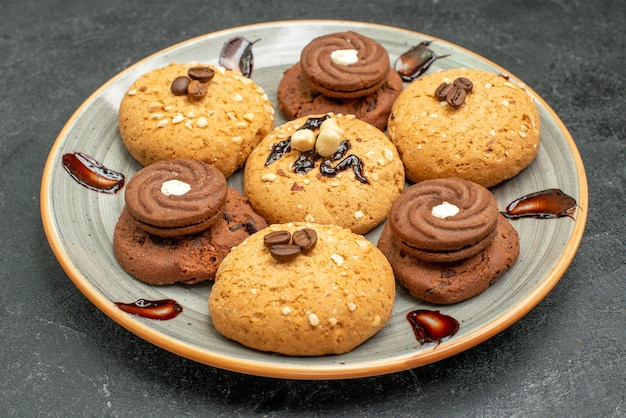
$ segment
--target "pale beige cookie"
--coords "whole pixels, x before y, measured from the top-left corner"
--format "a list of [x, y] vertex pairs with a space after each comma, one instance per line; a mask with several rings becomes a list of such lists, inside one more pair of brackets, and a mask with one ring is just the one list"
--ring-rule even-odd
[[[530, 164], [537, 155], [540, 139], [540, 119], [536, 105], [526, 90], [505, 76], [474, 69], [452, 69], [423, 76], [410, 84], [395, 102], [388, 123], [388, 135], [397, 147], [406, 168], [406, 177], [413, 182], [437, 178], [458, 177], [478, 183], [485, 187], [490, 187], [514, 176]], [[436, 98], [435, 92], [442, 83], [453, 84], [458, 77], [468, 79], [474, 85], [460, 106], [456, 109], [444, 99]]]
[[[127, 90], [121, 102], [118, 117], [119, 130], [124, 144], [135, 159], [145, 166], [160, 160], [178, 158], [201, 160], [215, 166], [227, 177], [243, 165], [251, 150], [274, 126], [274, 111], [271, 103], [261, 87], [239, 72], [197, 63], [184, 64], [174, 64], [148, 72], [137, 79]], [[214, 77], [206, 83], [206, 95], [199, 99], [193, 99], [187, 94], [175, 95], [171, 89], [172, 83], [178, 76], [187, 76], [189, 68], [201, 66], [214, 69]]]
[[[346, 116], [329, 114], [300, 118], [278, 127], [266, 137], [252, 152], [246, 163], [244, 174], [244, 191], [254, 209], [270, 223], [283, 223], [293, 221], [302, 221], [338, 225], [360, 234], [366, 233], [385, 220], [392, 203], [404, 187], [404, 168], [395, 147], [382, 132], [373, 126], [350, 115]], [[292, 138], [295, 132], [307, 124], [307, 120], [317, 120], [324, 117], [335, 121], [341, 132], [341, 139], [347, 141], [349, 149], [339, 152], [336, 160], [324, 162], [324, 158], [316, 159], [312, 158], [314, 166], [307, 172], [300, 170], [302, 158], [316, 154], [315, 150], [309, 151], [300, 151], [291, 145], [283, 155], [275, 150], [294, 144]], [[333, 175], [324, 174], [320, 168], [329, 167], [333, 172], [338, 166], [346, 169]], [[319, 142], [319, 134], [323, 128], [312, 130], [315, 135], [316, 147]]]
[[[232, 250], [220, 265], [209, 299], [210, 316], [214, 326], [224, 336], [254, 349], [296, 356], [315, 356], [348, 352], [374, 335], [386, 324], [392, 313], [395, 296], [395, 283], [391, 266], [381, 252], [364, 237], [337, 226], [300, 223], [291, 223], [271, 226], [254, 234]], [[308, 252], [299, 254], [289, 261], [281, 261], [272, 256], [268, 247], [264, 245], [264, 236], [273, 231], [287, 231], [291, 233], [308, 227], [316, 232], [317, 238], [315, 246]]]

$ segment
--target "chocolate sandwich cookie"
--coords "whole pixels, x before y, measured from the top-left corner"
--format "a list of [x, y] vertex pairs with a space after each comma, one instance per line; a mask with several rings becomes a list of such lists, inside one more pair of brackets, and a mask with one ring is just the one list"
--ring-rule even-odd
[[202, 161], [179, 159], [159, 161], [138, 171], [128, 183], [125, 190], [126, 209], [142, 229], [149, 233], [163, 237], [171, 237], [201, 232], [215, 223], [221, 216], [226, 199], [227, 189], [226, 179], [218, 169]]
[[393, 104], [402, 91], [403, 85], [401, 77], [390, 66], [388, 54], [382, 45], [372, 39], [353, 32], [343, 32], [326, 35], [315, 39], [302, 49], [301, 60], [285, 71], [277, 90], [278, 106], [288, 120], [310, 115], [333, 112], [337, 114], [352, 114], [382, 130], [386, 128], [389, 115]]
[[427, 180], [413, 185], [405, 189], [392, 205], [389, 224], [398, 244], [403, 251], [425, 261], [434, 262], [450, 262], [469, 257], [479, 252], [489, 245], [495, 234], [499, 212], [496, 199], [490, 191], [475, 183], [459, 178], [445, 178], [447, 179]]
[[222, 213], [211, 227], [195, 234], [165, 238], [146, 232], [125, 207], [115, 227], [113, 240], [114, 254], [121, 267], [132, 276], [148, 284], [163, 285], [181, 282], [190, 284], [213, 279], [220, 264], [233, 247], [238, 245], [255, 232], [268, 226], [265, 220], [253, 211], [248, 202], [238, 191], [228, 188]]
[[499, 214], [497, 224], [496, 235], [488, 246], [478, 253], [472, 256], [458, 261], [447, 263], [437, 263], [427, 262], [409, 254], [403, 250], [394, 236], [389, 223], [385, 225], [378, 242], [378, 247], [385, 255], [392, 266], [396, 278], [414, 297], [435, 304], [453, 304], [469, 299], [483, 292], [500, 279], [504, 273], [512, 267], [518, 258], [520, 249], [517, 231], [503, 216]]
[[346, 32], [334, 33], [316, 38], [304, 47], [301, 53], [300, 63], [304, 79], [308, 81], [313, 89], [326, 97], [344, 99], [362, 97], [372, 93], [382, 87], [390, 70], [390, 63], [388, 53], [381, 44], [370, 38], [351, 31]]

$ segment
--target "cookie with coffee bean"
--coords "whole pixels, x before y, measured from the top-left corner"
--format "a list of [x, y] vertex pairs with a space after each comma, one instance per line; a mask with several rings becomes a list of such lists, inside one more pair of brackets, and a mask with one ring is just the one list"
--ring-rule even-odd
[[412, 82], [395, 101], [388, 123], [388, 135], [398, 149], [406, 169], [406, 177], [413, 182], [436, 178], [459, 177], [476, 182], [486, 187], [491, 187], [518, 174], [534, 160], [538, 152], [540, 140], [540, 118], [536, 104], [524, 86], [503, 75], [475, 69], [452, 69], [425, 75]]
[[145, 166], [164, 159], [181, 158], [205, 161], [219, 169], [226, 178], [243, 165], [252, 148], [274, 127], [274, 109], [263, 89], [254, 82], [237, 71], [198, 63], [173, 63], [165, 67], [155, 69], [139, 77], [127, 90], [121, 101], [118, 116], [119, 131], [124, 144], [135, 159]]
[[122, 268], [135, 278], [150, 284], [161, 285], [182, 282], [189, 284], [213, 279], [220, 263], [230, 250], [254, 232], [267, 226], [265, 220], [253, 211], [248, 202], [238, 191], [227, 187], [226, 180], [219, 170], [205, 162], [195, 160], [176, 159], [159, 161], [142, 169], [128, 182], [125, 192], [125, 205], [116, 225], [113, 238], [114, 255]]
[[[337, 226], [306, 223], [274, 224], [252, 235], [230, 252], [219, 267], [208, 302], [211, 320], [216, 329], [225, 337], [254, 349], [294, 356], [318, 356], [348, 352], [372, 337], [383, 328], [392, 314], [395, 296], [395, 282], [392, 269], [383, 254], [368, 239]], [[284, 246], [293, 246], [292, 251], [284, 252]]]
[[370, 38], [352, 31], [327, 34], [314, 39], [302, 49], [300, 60], [286, 71], [279, 85], [277, 95], [279, 108], [289, 120], [308, 115], [332, 112], [346, 114], [353, 114], [384, 131], [391, 107], [403, 88], [402, 78], [391, 68], [388, 53], [381, 44]]
[[404, 187], [404, 168], [395, 147], [381, 130], [351, 115], [336, 115], [331, 113], [300, 118], [283, 124], [266, 136], [250, 155], [244, 168], [244, 194], [248, 197], [253, 208], [270, 223], [284, 223], [294, 221], [338, 225], [360, 234], [366, 233], [384, 221], [392, 204]]

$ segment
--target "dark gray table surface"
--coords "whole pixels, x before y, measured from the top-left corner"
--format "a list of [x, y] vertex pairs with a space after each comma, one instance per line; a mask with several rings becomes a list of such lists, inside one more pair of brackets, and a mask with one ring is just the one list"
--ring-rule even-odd
[[[0, 9], [0, 72], [2, 80], [0, 107], [0, 229], [1, 233], [0, 272], [0, 416], [318, 416], [566, 416], [595, 417], [626, 416], [625, 216], [626, 148], [626, 3], [622, 0], [518, 0], [514, 1], [408, 0], [369, 2], [293, 1], [153, 1], [3, 0]], [[455, 356], [428, 366], [384, 376], [338, 381], [296, 381], [249, 376], [217, 369], [181, 358], [140, 339], [106, 317], [79, 292], [57, 262], [44, 236], [39, 209], [39, 190], [44, 162], [57, 135], [77, 107], [100, 85], [141, 58], [180, 41], [217, 30], [252, 23], [303, 18], [340, 19], [378, 23], [410, 29], [453, 42], [486, 57], [520, 77], [547, 101], [568, 127], [582, 155], [588, 176], [590, 196], [587, 227], [580, 249], [566, 273], [550, 294], [521, 320], [488, 341]]]

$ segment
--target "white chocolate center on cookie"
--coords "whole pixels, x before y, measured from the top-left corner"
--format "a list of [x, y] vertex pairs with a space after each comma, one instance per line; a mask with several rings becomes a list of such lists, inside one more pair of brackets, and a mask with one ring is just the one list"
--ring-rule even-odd
[[168, 196], [174, 195], [179, 196], [183, 195], [191, 190], [191, 186], [188, 184], [179, 180], [173, 179], [175, 180], [169, 180], [162, 183], [160, 190], [163, 195]]
[[345, 66], [359, 62], [358, 61], [358, 51], [355, 49], [341, 49], [331, 52], [330, 57], [333, 62], [338, 65], [343, 65]]
[[431, 211], [432, 216], [441, 219], [446, 219], [444, 218], [455, 216], [459, 212], [459, 208], [455, 205], [445, 201], [440, 204], [433, 207]]

